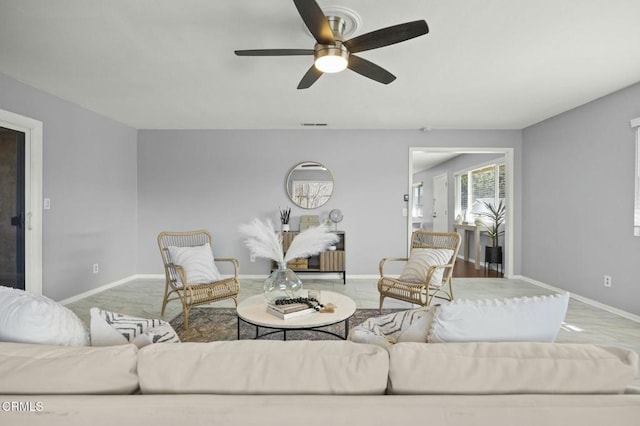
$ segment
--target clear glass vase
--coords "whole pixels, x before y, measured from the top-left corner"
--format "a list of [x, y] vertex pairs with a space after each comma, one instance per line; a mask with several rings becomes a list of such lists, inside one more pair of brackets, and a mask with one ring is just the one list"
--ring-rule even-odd
[[263, 287], [265, 298], [270, 302], [274, 302], [279, 299], [294, 298], [300, 296], [300, 291], [303, 287], [302, 281], [299, 278], [291, 269], [288, 269], [286, 263], [279, 263], [277, 269], [273, 271], [269, 277], [266, 280]]

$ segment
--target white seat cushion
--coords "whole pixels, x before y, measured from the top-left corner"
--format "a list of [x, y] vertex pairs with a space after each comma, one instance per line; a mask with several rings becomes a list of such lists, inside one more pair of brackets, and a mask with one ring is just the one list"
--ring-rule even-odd
[[[410, 256], [400, 276], [400, 281], [415, 283], [425, 283], [428, 271], [431, 267], [441, 265], [447, 265], [451, 259], [454, 250], [446, 249], [415, 248], [411, 250]], [[442, 281], [445, 268], [436, 268], [431, 278], [429, 285], [433, 287], [438, 287], [442, 286]]]

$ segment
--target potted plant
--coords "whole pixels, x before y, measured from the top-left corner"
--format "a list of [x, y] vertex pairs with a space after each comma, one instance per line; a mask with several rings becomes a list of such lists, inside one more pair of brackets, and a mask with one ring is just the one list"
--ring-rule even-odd
[[504, 234], [504, 230], [500, 229], [505, 220], [505, 214], [506, 206], [504, 205], [502, 199], [497, 206], [492, 203], [484, 202], [485, 207], [489, 211], [481, 214], [490, 220], [486, 227], [486, 232], [491, 241], [491, 246], [485, 246], [485, 262], [491, 263], [502, 264], [502, 248], [499, 244], [499, 237]]
[[287, 233], [290, 229], [289, 222], [290, 218], [291, 208], [287, 208], [285, 209], [281, 209], [280, 212], [280, 219], [282, 226], [282, 231]]

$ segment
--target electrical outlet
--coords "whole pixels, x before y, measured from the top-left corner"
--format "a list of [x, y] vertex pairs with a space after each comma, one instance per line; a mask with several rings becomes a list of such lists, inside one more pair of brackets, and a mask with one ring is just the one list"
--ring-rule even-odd
[[612, 277], [607, 275], [604, 276], [604, 281], [603, 283], [605, 287], [612, 287]]
[[93, 273], [95, 274], [99, 273], [99, 264], [93, 264]]
[[256, 261], [256, 257], [254, 253], [251, 253], [250, 256], [250, 262], [254, 262]]

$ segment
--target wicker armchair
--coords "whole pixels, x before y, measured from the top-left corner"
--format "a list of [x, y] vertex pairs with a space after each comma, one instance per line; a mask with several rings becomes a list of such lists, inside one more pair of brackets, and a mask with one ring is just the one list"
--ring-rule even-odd
[[[380, 301], [379, 308], [382, 313], [383, 300], [387, 297], [405, 301], [422, 306], [428, 306], [434, 298], [453, 300], [452, 275], [455, 262], [460, 244], [460, 235], [454, 232], [448, 233], [438, 233], [421, 230], [417, 230], [412, 233], [411, 250], [418, 248], [451, 249], [453, 253], [448, 263], [430, 267], [423, 282], [410, 282], [402, 281], [396, 277], [385, 276], [384, 267], [387, 262], [396, 261], [408, 261], [408, 258], [383, 258], [379, 264], [380, 276], [378, 283], [378, 290], [380, 294]], [[429, 285], [433, 274], [439, 268], [444, 269], [441, 285]]]
[[163, 232], [159, 234], [157, 239], [164, 265], [166, 281], [161, 313], [163, 316], [168, 302], [172, 300], [180, 300], [183, 310], [185, 330], [189, 328], [189, 312], [192, 306], [215, 302], [231, 298], [237, 306], [237, 298], [239, 291], [239, 284], [238, 275], [239, 265], [237, 259], [227, 258], [215, 258], [214, 262], [227, 262], [233, 264], [233, 276], [222, 276], [221, 280], [213, 282], [200, 284], [182, 284], [189, 282], [183, 267], [172, 262], [169, 247], [193, 247], [202, 246], [208, 243], [213, 247], [213, 240], [211, 234], [205, 230], [185, 232]]

